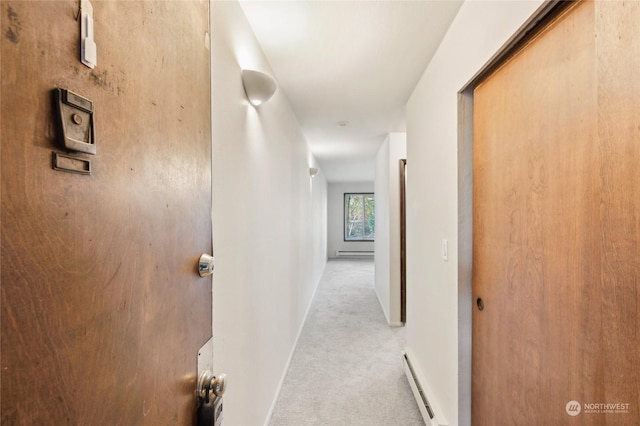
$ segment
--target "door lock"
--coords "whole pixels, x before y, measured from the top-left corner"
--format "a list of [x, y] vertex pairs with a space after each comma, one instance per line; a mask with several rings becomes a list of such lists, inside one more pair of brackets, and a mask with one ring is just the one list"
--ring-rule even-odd
[[197, 419], [196, 426], [221, 426], [224, 416], [222, 395], [226, 388], [226, 375], [222, 374], [216, 377], [211, 372], [213, 369], [213, 336], [198, 350], [198, 380], [196, 385], [197, 413]]
[[198, 265], [198, 272], [201, 277], [205, 277], [213, 274], [214, 266], [214, 258], [207, 254], [202, 254], [199, 260]]
[[198, 380], [197, 390], [196, 390], [199, 400], [205, 403], [209, 403], [210, 400], [223, 395], [226, 389], [226, 374], [220, 374], [219, 376], [215, 376], [208, 370], [207, 370], [201, 374]]

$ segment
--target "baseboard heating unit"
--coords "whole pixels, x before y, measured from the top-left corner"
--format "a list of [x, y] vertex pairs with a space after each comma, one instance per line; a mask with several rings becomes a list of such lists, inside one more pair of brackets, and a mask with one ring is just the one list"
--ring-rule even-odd
[[419, 409], [426, 425], [431, 426], [446, 426], [447, 422], [442, 422], [443, 419], [438, 419], [425, 391], [418, 380], [417, 376], [407, 354], [404, 352], [402, 353], [403, 359], [403, 367]]
[[345, 251], [339, 250], [337, 251], [336, 252], [336, 257], [373, 257], [374, 255], [374, 251]]

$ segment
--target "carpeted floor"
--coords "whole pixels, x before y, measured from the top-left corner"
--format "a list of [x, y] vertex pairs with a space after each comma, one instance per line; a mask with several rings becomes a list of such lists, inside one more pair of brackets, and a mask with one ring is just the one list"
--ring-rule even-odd
[[374, 260], [353, 260], [333, 259], [328, 262], [299, 341], [270, 422], [269, 426], [338, 425], [352, 426], [395, 425], [407, 426], [424, 424], [403, 371], [401, 351], [404, 343], [404, 328], [389, 328], [375, 294], [374, 285]]

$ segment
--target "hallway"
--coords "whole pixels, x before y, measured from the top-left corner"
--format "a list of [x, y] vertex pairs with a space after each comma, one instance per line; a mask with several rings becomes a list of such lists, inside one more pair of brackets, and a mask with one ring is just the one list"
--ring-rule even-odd
[[270, 426], [317, 425], [423, 425], [422, 420], [402, 368], [401, 351], [404, 345], [404, 328], [392, 328], [387, 325], [374, 290], [374, 260], [360, 260], [330, 259], [327, 263], [283, 385], [270, 422]]

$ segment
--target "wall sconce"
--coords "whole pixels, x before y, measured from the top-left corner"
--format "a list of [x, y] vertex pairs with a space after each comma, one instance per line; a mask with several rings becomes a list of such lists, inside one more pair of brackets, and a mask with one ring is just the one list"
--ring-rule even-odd
[[310, 177], [312, 178], [316, 176], [319, 170], [318, 168], [312, 167], [309, 169]]
[[245, 92], [249, 101], [252, 105], [257, 106], [269, 100], [273, 95], [277, 89], [277, 85], [274, 79], [268, 75], [258, 71], [250, 70], [242, 70], [241, 76]]

